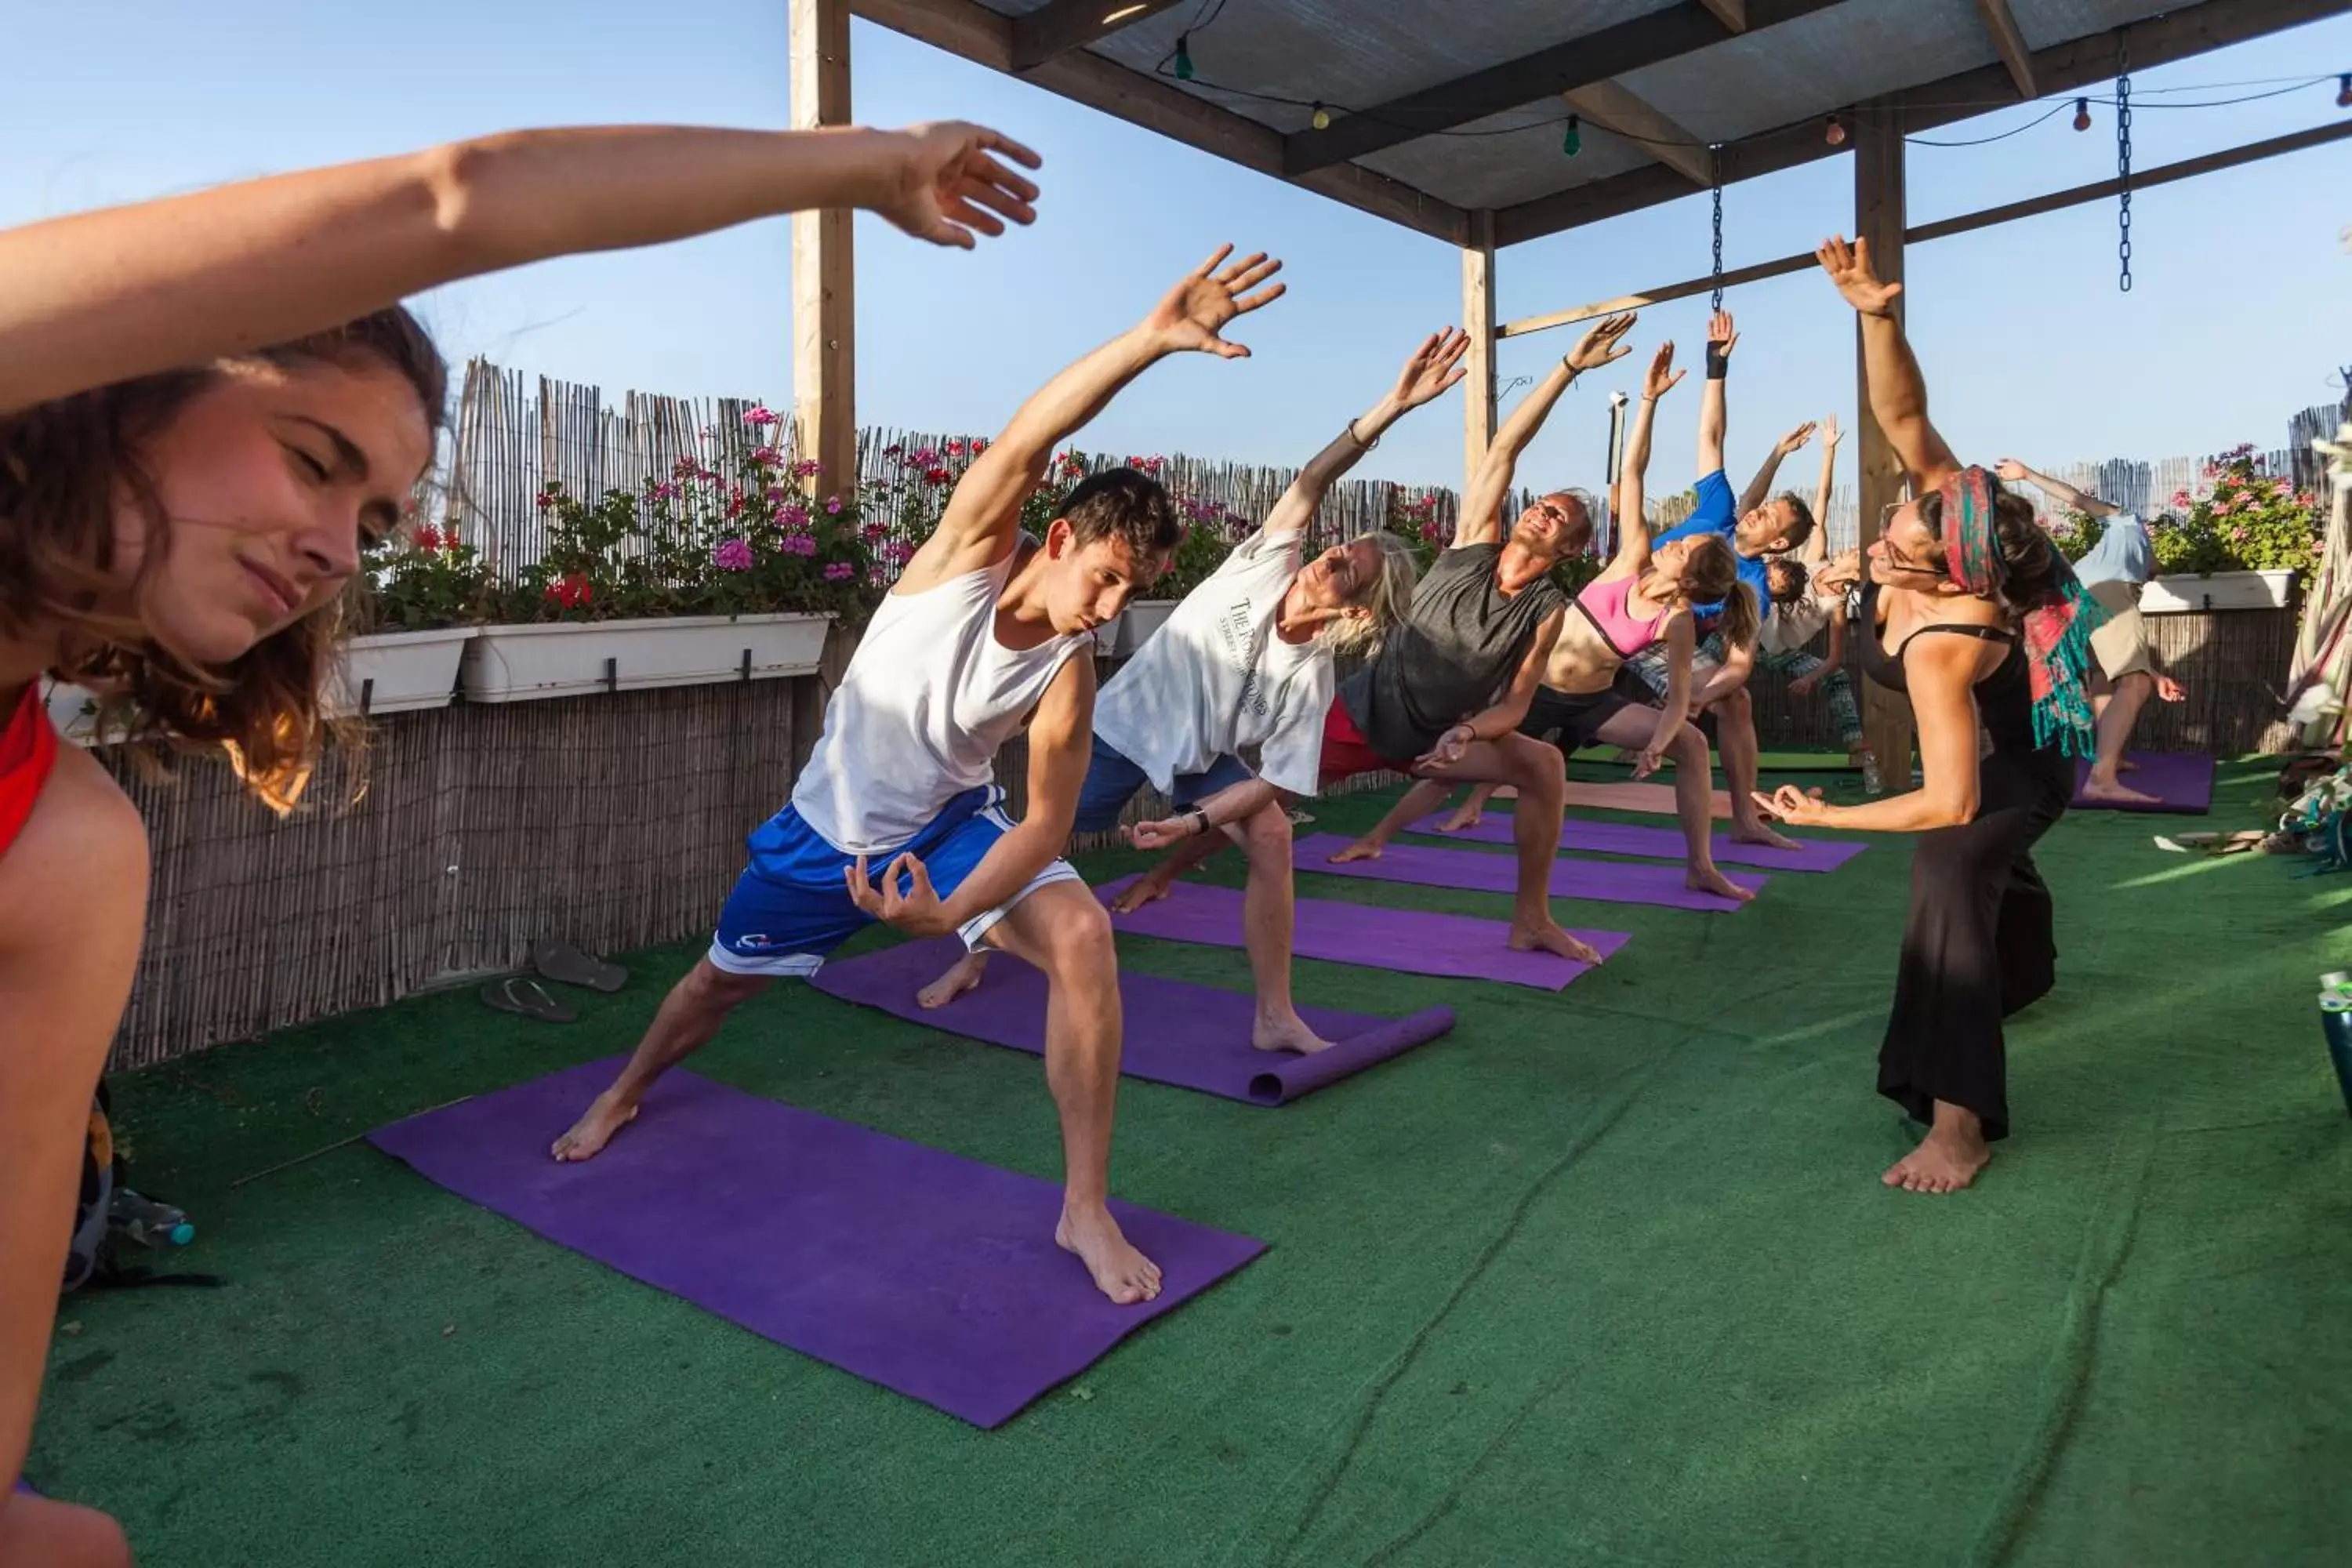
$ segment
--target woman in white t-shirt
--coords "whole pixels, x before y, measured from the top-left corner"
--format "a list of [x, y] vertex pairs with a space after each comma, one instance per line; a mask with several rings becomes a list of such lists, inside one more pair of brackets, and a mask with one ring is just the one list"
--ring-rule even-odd
[[[1408, 360], [1393, 389], [1304, 468], [1265, 520], [1105, 685], [1095, 704], [1093, 754], [1073, 826], [1077, 833], [1109, 831], [1147, 783], [1171, 800], [1178, 815], [1126, 829], [1137, 848], [1185, 847], [1130, 886], [1114, 906], [1121, 913], [1167, 894], [1176, 876], [1232, 839], [1250, 856], [1243, 922], [1257, 994], [1253, 1043], [1261, 1049], [1313, 1052], [1328, 1046], [1299, 1016], [1291, 997], [1290, 969], [1294, 907], [1289, 802], [1318, 790], [1325, 721], [1333, 700], [1335, 656], [1367, 654], [1406, 611], [1417, 573], [1410, 551], [1397, 536], [1376, 530], [1305, 559], [1307, 530], [1328, 489], [1402, 415], [1433, 399], [1460, 381], [1467, 335], [1453, 329], [1430, 336]], [[923, 1006], [940, 1007], [983, 978], [986, 955], [971, 953], [919, 994]], [[1241, 759], [1254, 748], [1260, 759], [1255, 771]]]

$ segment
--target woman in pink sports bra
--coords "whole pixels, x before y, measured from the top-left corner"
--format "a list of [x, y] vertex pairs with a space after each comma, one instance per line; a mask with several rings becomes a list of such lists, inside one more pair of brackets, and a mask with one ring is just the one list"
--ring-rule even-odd
[[40, 702], [40, 680], [55, 673], [100, 693], [113, 727], [189, 750], [227, 749], [257, 795], [290, 807], [327, 728], [320, 694], [362, 534], [392, 529], [431, 456], [446, 386], [440, 356], [398, 300], [441, 284], [555, 256], [659, 243], [798, 209], [866, 207], [919, 238], [964, 247], [1032, 217], [1036, 188], [996, 156], [1035, 166], [1034, 155], [986, 130], [945, 123], [907, 131], [741, 132], [646, 127], [524, 132], [0, 231], [0, 1563], [114, 1568], [131, 1560], [121, 1527], [94, 1510], [17, 1491], [64, 1269], [93, 1093], [128, 997], [144, 927], [149, 854], [143, 824], [110, 774], [80, 747], [58, 745]]
[[[1755, 640], [1760, 611], [1738, 579], [1735, 556], [1724, 541], [1708, 535], [1682, 539], [1654, 550], [1643, 523], [1643, 483], [1656, 401], [1680, 381], [1670, 342], [1658, 350], [1645, 376], [1642, 400], [1627, 440], [1614, 502], [1621, 533], [1617, 553], [1604, 572], [1580, 592], [1520, 731], [1558, 744], [1565, 754], [1598, 743], [1639, 751], [1634, 778], [1644, 778], [1671, 756], [1678, 815], [1686, 842], [1687, 887], [1745, 902], [1754, 894], [1722, 876], [1712, 858], [1712, 777], [1706, 741], [1687, 721], [1696, 636], [1693, 607], [1721, 603], [1723, 634], [1735, 647]], [[1625, 660], [1660, 641], [1669, 648], [1670, 688], [1662, 710], [1630, 702], [1612, 689], [1616, 670]], [[1416, 784], [1365, 840], [1376, 851], [1392, 834], [1441, 806], [1449, 792], [1443, 784]], [[1495, 786], [1480, 785], [1440, 830], [1458, 831], [1475, 823]]]

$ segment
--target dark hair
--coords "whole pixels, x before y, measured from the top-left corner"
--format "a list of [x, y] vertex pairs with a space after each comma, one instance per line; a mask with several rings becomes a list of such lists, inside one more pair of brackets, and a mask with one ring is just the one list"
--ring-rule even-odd
[[1692, 603], [1703, 605], [1721, 601], [1719, 628], [1728, 647], [1747, 647], [1755, 643], [1760, 626], [1760, 613], [1752, 591], [1739, 578], [1737, 555], [1729, 542], [1722, 535], [1709, 534], [1694, 537], [1680, 575], [1680, 589]]
[[1817, 526], [1815, 518], [1808, 504], [1793, 491], [1784, 491], [1775, 500], [1790, 507], [1791, 519], [1779, 536], [1785, 540], [1785, 548], [1792, 550], [1804, 544]]
[[1164, 485], [1130, 467], [1109, 468], [1081, 480], [1064, 498], [1059, 515], [1070, 523], [1076, 542], [1080, 545], [1112, 538], [1122, 539], [1138, 559], [1166, 557], [1181, 539], [1181, 526]]
[[1773, 602], [1777, 605], [1794, 605], [1805, 598], [1810, 584], [1810, 573], [1802, 562], [1790, 555], [1782, 554], [1771, 557], [1767, 563], [1768, 579], [1770, 583]]
[[[2056, 593], [2063, 560], [2048, 533], [2038, 522], [2031, 501], [2002, 488], [1998, 479], [1986, 475], [1994, 510], [1995, 546], [2002, 565], [2000, 588], [1994, 600], [2004, 609], [2014, 614], [2044, 602]], [[1922, 525], [1942, 545], [1941, 492], [1932, 490], [1918, 499], [1916, 510]]]
[[[338, 601], [264, 640], [225, 666], [204, 668], [158, 642], [140, 619], [104, 613], [98, 605], [114, 589], [116, 498], [126, 494], [146, 518], [146, 546], [131, 595], [139, 604], [170, 548], [170, 525], [142, 450], [187, 405], [215, 384], [219, 364], [173, 370], [119, 382], [0, 416], [0, 637], [56, 640], [61, 650], [53, 673], [92, 690], [100, 699], [102, 728], [184, 750], [224, 748], [255, 793], [282, 810], [298, 797], [328, 730], [321, 699], [346, 605]], [[436, 431], [446, 397], [446, 371], [426, 331], [405, 309], [395, 306], [324, 332], [257, 350], [244, 358], [282, 367], [322, 363], [387, 365], [410, 383]]]

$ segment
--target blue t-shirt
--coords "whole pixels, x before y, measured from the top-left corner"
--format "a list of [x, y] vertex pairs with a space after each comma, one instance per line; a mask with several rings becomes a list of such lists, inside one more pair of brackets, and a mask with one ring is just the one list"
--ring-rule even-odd
[[[1733, 550], [1739, 579], [1751, 589], [1759, 616], [1769, 613], [1771, 602], [1769, 569], [1765, 558], [1741, 555], [1736, 543], [1737, 497], [1720, 468], [1696, 481], [1696, 505], [1685, 521], [1656, 536], [1654, 545], [1706, 534], [1718, 535]], [[1722, 610], [1722, 604], [1694, 606], [1696, 627], [1702, 635], [1711, 631]]]

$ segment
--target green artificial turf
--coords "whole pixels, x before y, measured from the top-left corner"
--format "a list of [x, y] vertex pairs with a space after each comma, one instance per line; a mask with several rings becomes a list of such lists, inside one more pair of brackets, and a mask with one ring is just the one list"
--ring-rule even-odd
[[[181, 1201], [203, 1234], [174, 1263], [226, 1275], [226, 1289], [110, 1292], [68, 1300], [27, 1475], [46, 1490], [114, 1510], [147, 1564], [2053, 1564], [2339, 1563], [2352, 1515], [2352, 1131], [2320, 1045], [2315, 976], [2352, 963], [2340, 926], [2352, 879], [2295, 879], [2292, 861], [2161, 854], [2152, 833], [2261, 822], [2265, 779], [2226, 767], [2211, 821], [2077, 814], [2041, 856], [2060, 904], [2061, 988], [2010, 1032], [2014, 1132], [1977, 1189], [1945, 1199], [1888, 1192], [1876, 1178], [1911, 1138], [1871, 1085], [1907, 887], [1908, 849], [1891, 838], [1830, 876], [1777, 875], [1757, 906], [1733, 916], [1561, 901], [1562, 921], [1633, 932], [1622, 955], [1560, 994], [1302, 962], [1301, 1000], [1389, 1013], [1444, 1001], [1461, 1019], [1450, 1037], [1279, 1110], [1129, 1080], [1122, 1089], [1115, 1186], [1128, 1199], [1268, 1240], [1271, 1252], [992, 1434], [858, 1381], [537, 1238], [359, 1143], [244, 1180], [413, 1111], [628, 1048], [698, 943], [630, 955], [631, 984], [560, 1028], [491, 1012], [465, 992], [334, 1020], [114, 1080], [134, 1184]], [[1058, 1172], [1055, 1123], [1036, 1062], [785, 986], [740, 1013], [695, 1068], [749, 1090], [1039, 1176]], [[1134, 968], [1244, 988], [1241, 952], [1122, 939]], [[1305, 894], [1501, 915], [1497, 897], [1307, 877]], [[1317, 830], [1360, 828], [1388, 801], [1317, 802]], [[1114, 853], [1085, 867], [1103, 878], [1140, 862]]]

